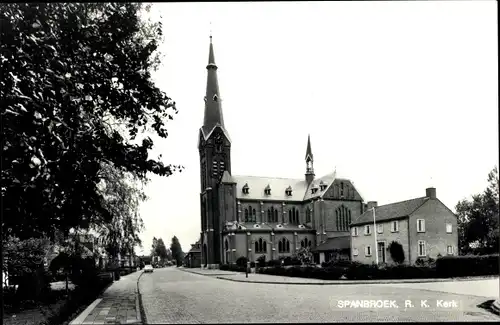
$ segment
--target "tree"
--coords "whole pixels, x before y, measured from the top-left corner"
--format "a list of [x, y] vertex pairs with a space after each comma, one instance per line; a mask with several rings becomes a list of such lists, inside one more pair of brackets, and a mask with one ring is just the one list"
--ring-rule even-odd
[[471, 253], [489, 254], [498, 252], [499, 238], [499, 183], [498, 170], [496, 165], [488, 175], [488, 186], [483, 193], [474, 195], [470, 201], [465, 199], [458, 202], [456, 206], [456, 211], [458, 219], [459, 250], [462, 254]]
[[169, 259], [169, 256], [171, 260], [171, 254], [169, 250], [166, 247], [162, 238], [155, 239], [157, 238], [155, 236], [153, 239], [152, 251], [151, 255], [154, 256], [159, 256], [163, 261]]
[[400, 243], [396, 241], [392, 241], [389, 246], [389, 250], [391, 257], [393, 261], [399, 264], [403, 263], [405, 259], [405, 255], [403, 247]]
[[313, 255], [309, 248], [310, 247], [301, 247], [297, 252], [294, 257], [300, 261], [302, 265], [311, 265], [313, 262]]
[[[152, 138], [137, 139], [138, 134], [147, 130], [163, 138], [167, 137], [166, 123], [177, 112], [174, 102], [151, 81], [151, 71], [158, 67], [157, 48], [162, 36], [162, 24], [142, 20], [140, 14], [145, 7], [140, 3], [9, 3], [0, 5], [0, 78], [1, 115], [3, 127], [2, 162], [3, 233], [23, 238], [46, 236], [52, 237], [55, 229], [60, 229], [66, 234], [70, 228], [85, 228], [92, 224], [115, 223], [98, 185], [103, 177], [103, 164], [109, 165], [140, 180], [147, 180], [148, 172], [167, 177], [182, 167], [164, 164], [160, 159], [148, 159], [148, 153], [153, 146]], [[122, 133], [115, 128], [122, 125]]]
[[184, 254], [181, 247], [180, 243], [177, 237], [175, 235], [172, 239], [170, 249], [172, 254], [172, 258], [177, 262], [177, 266], [183, 265], [182, 264], [182, 263], [184, 256], [183, 257]]
[[139, 203], [148, 199], [139, 187], [140, 181], [134, 175], [107, 164], [102, 164], [100, 173], [102, 178], [99, 187], [100, 192], [103, 197], [103, 205], [112, 217], [111, 221], [99, 225], [93, 226], [98, 232], [108, 253], [113, 259], [117, 259], [119, 252], [122, 256], [129, 255], [132, 257], [134, 251], [134, 247], [141, 244], [139, 234], [144, 228], [143, 222], [138, 213]]

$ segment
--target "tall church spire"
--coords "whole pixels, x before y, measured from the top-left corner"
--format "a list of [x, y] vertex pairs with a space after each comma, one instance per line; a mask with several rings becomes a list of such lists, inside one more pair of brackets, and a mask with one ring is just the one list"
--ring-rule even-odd
[[307, 183], [310, 184], [314, 179], [315, 173], [314, 175], [313, 160], [313, 156], [311, 148], [310, 137], [310, 135], [308, 135], [308, 139], [306, 153], [305, 159], [306, 161], [306, 175], [305, 173]]
[[218, 68], [215, 62], [214, 50], [212, 40], [212, 35], [210, 35], [209, 56], [207, 68], [207, 83], [205, 101], [204, 121], [202, 130], [206, 139], [217, 126], [221, 127], [226, 135], [227, 135], [224, 125], [223, 115], [217, 75], [217, 70]]

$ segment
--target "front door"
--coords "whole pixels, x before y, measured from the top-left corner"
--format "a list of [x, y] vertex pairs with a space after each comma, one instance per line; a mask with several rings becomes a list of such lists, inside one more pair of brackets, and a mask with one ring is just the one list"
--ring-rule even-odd
[[378, 259], [379, 263], [385, 263], [385, 243], [383, 242], [378, 242]]

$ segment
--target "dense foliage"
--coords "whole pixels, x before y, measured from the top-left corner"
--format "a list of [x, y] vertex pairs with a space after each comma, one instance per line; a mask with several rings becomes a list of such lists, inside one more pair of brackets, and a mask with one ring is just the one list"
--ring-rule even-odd
[[390, 255], [393, 261], [399, 264], [403, 263], [405, 259], [405, 255], [403, 247], [400, 243], [396, 241], [392, 241], [389, 246], [389, 249]]
[[173, 260], [175, 260], [177, 264], [177, 266], [181, 266], [183, 262], [184, 256], [184, 252], [183, 254], [182, 248], [178, 239], [175, 235], [172, 239], [170, 247], [170, 249], [172, 256]]
[[153, 146], [152, 138], [137, 139], [139, 133], [148, 129], [161, 137], [167, 137], [166, 123], [176, 113], [175, 104], [165, 93], [152, 83], [151, 72], [158, 64], [156, 52], [162, 34], [161, 25], [141, 20], [142, 3], [9, 3], [0, 5], [0, 97], [2, 109], [1, 116], [3, 124], [2, 165], [3, 232], [23, 239], [45, 235], [52, 237], [55, 228], [67, 233], [70, 228], [86, 228], [93, 224], [112, 223], [113, 213], [98, 185], [103, 178], [103, 164], [111, 166], [140, 180], [146, 180], [148, 172], [168, 177], [178, 166], [166, 165], [159, 159], [150, 159], [147, 154]]
[[459, 249], [461, 254], [473, 253], [476, 254], [490, 254], [498, 252], [499, 244], [499, 179], [497, 166], [488, 174], [488, 186], [484, 192], [479, 194], [473, 195], [471, 200], [461, 200], [456, 206], [456, 211], [458, 218], [459, 242]]
[[162, 262], [165, 262], [166, 260], [170, 260], [172, 259], [172, 255], [171, 251], [167, 248], [162, 238], [155, 239], [157, 238], [155, 237], [154, 236], [153, 241], [151, 256], [158, 256], [160, 257]]

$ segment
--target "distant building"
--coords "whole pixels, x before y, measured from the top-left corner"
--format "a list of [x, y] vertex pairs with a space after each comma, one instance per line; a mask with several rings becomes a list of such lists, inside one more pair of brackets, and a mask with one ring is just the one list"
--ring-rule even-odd
[[[315, 261], [319, 263], [325, 260], [325, 254], [337, 257], [349, 257], [349, 224], [363, 213], [363, 200], [351, 181], [336, 177], [336, 172], [332, 172], [320, 178], [316, 178], [313, 166], [313, 156], [310, 139], [308, 136], [305, 160], [305, 175], [301, 178], [293, 179], [253, 176], [237, 176], [232, 173], [231, 154], [232, 144], [224, 123], [214, 53], [211, 37], [207, 70], [207, 82], [203, 125], [200, 129], [198, 146], [200, 158], [201, 247], [202, 267], [217, 268], [219, 264], [234, 263], [242, 256], [254, 261], [263, 254], [267, 260], [293, 255], [300, 247], [310, 247], [315, 254]], [[260, 159], [258, 149], [259, 143], [253, 148], [248, 148], [252, 153], [249, 159]], [[283, 163], [287, 163], [284, 156]]]
[[[378, 254], [379, 263], [393, 263], [389, 250], [389, 246], [394, 240], [402, 245], [405, 255], [405, 264], [413, 264], [419, 258], [436, 258], [440, 256], [458, 255], [458, 245], [457, 216], [437, 198], [435, 188], [426, 188], [426, 196], [381, 206], [377, 206], [377, 202], [368, 202], [366, 211], [351, 224], [351, 260], [366, 263], [376, 262], [376, 254]], [[374, 227], [373, 212], [372, 208], [375, 208], [375, 216], [376, 222]], [[377, 241], [375, 245], [375, 231]]]
[[201, 242], [199, 239], [195, 244], [191, 244], [191, 248], [189, 252], [185, 255], [184, 260], [184, 264], [186, 267], [193, 268], [199, 268], [201, 265]]

